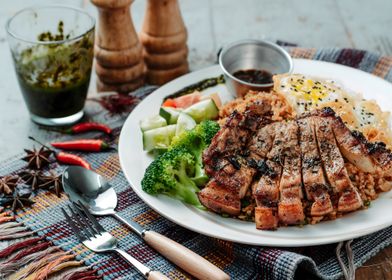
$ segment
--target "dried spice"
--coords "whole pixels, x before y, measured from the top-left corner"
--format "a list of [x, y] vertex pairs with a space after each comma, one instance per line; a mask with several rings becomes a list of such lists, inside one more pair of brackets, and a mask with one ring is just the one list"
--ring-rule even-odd
[[121, 94], [111, 94], [113, 95], [104, 96], [100, 98], [90, 98], [89, 100], [97, 102], [108, 111], [112, 115], [120, 115], [128, 113], [132, 110], [134, 106], [140, 102], [140, 99], [133, 96]]
[[6, 203], [5, 201], [4, 206], [11, 206], [11, 208], [14, 213], [19, 209], [23, 209], [27, 206], [34, 204], [34, 203], [30, 198], [31, 194], [29, 193], [21, 195], [17, 192], [12, 196], [8, 196], [4, 198], [6, 198]]
[[0, 193], [11, 194], [15, 188], [19, 179], [19, 177], [17, 176], [5, 176], [1, 178], [0, 179]]
[[41, 184], [38, 186], [41, 188], [45, 188], [53, 190], [59, 198], [63, 189], [62, 184], [62, 175], [58, 175], [53, 171], [51, 170], [49, 175], [44, 176], [43, 175]]
[[19, 175], [25, 183], [31, 186], [32, 188], [32, 190], [34, 190], [38, 189], [39, 185], [42, 180], [43, 175], [41, 171], [31, 170], [24, 170], [20, 172]]
[[27, 154], [22, 160], [27, 161], [28, 163], [28, 167], [31, 168], [36, 169], [40, 169], [46, 165], [50, 163], [49, 157], [53, 152], [53, 151], [43, 146], [38, 150], [35, 148], [31, 149], [33, 150], [24, 149]]

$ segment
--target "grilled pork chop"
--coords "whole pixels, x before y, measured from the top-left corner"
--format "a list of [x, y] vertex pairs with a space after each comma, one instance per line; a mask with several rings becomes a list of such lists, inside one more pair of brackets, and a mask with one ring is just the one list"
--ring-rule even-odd
[[[252, 182], [256, 170], [247, 164], [246, 156], [249, 152], [245, 149], [252, 135], [257, 131], [260, 126], [270, 122], [271, 108], [269, 104], [261, 102], [256, 102], [246, 107], [245, 111], [241, 113], [234, 111], [230, 116], [225, 124], [213, 139], [210, 146], [203, 154], [203, 160], [205, 168], [207, 174], [214, 179], [212, 184], [209, 183], [198, 195], [201, 203], [210, 209], [218, 213], [239, 214], [240, 210], [240, 201], [245, 195]], [[222, 204], [226, 201], [224, 196], [230, 197], [230, 207], [223, 207]], [[226, 190], [226, 193], [222, 193], [222, 189]]]
[[313, 116], [317, 116], [322, 117], [328, 120], [332, 128], [334, 135], [339, 147], [342, 154], [347, 160], [365, 172], [374, 173], [377, 168], [375, 164], [372, 160], [369, 154], [366, 150], [365, 144], [357, 137], [353, 135], [353, 134], [343, 122], [341, 118], [336, 115], [334, 111], [330, 108], [324, 108], [324, 109], [312, 111], [311, 113], [303, 115], [306, 117]]
[[278, 122], [271, 122], [269, 108], [258, 102], [250, 106], [243, 112], [234, 111], [220, 131], [214, 137], [210, 146], [203, 154], [203, 160], [207, 174], [212, 178], [204, 189], [199, 192], [199, 199], [203, 205], [215, 212], [237, 215], [241, 212], [241, 200], [252, 185], [252, 194], [256, 202], [255, 214], [256, 228], [261, 229], [275, 229], [281, 224], [288, 225], [302, 223], [305, 219], [305, 214], [309, 214], [317, 221], [333, 213], [343, 213], [357, 210], [364, 205], [357, 188], [352, 183], [345, 165], [345, 159], [366, 174], [373, 174], [379, 190], [389, 190], [392, 186], [392, 153], [381, 143], [370, 143], [359, 133], [351, 132], [330, 108], [312, 111], [293, 120]]
[[303, 184], [306, 195], [306, 197], [311, 203], [309, 211], [311, 216], [318, 217], [326, 215], [332, 212], [333, 208], [329, 193], [328, 192], [329, 187], [328, 186], [325, 179], [320, 155], [319, 155], [317, 142], [312, 117], [300, 119], [297, 121], [299, 128], [299, 140], [302, 157], [302, 176]]
[[302, 202], [303, 194], [302, 190], [301, 169], [301, 154], [298, 139], [298, 124], [294, 121], [288, 122], [284, 131], [284, 138], [283, 140], [284, 150], [279, 157], [283, 157], [283, 168], [279, 186], [280, 190], [280, 199], [278, 207], [278, 213], [281, 223], [290, 225], [303, 223], [305, 218]]
[[273, 229], [277, 227], [279, 219], [278, 214], [278, 206], [280, 194], [279, 187], [279, 183], [282, 171], [281, 159], [280, 157], [281, 153], [284, 148], [283, 142], [286, 125], [283, 123], [276, 122], [276, 123], [269, 125], [262, 130], [272, 132], [273, 140], [266, 135], [262, 138], [258, 137], [257, 141], [263, 149], [259, 151], [258, 155], [263, 155], [264, 153], [266, 158], [258, 159], [257, 164], [257, 168], [259, 172], [260, 178], [253, 186], [252, 191], [256, 201], [257, 206], [255, 210], [255, 215], [256, 227], [259, 229]]
[[332, 129], [327, 118], [321, 117], [314, 117], [315, 131], [319, 149], [324, 168], [329, 184], [332, 188], [333, 193], [339, 197], [337, 208], [339, 212], [347, 212], [356, 210], [362, 206], [362, 201], [359, 194], [350, 181], [347, 171], [344, 165], [344, 160], [337, 145]]

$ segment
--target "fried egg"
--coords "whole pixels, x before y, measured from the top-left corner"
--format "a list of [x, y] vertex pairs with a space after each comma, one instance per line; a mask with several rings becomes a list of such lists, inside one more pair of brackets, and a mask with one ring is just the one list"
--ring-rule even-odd
[[385, 143], [390, 147], [392, 143], [391, 138], [392, 135], [390, 127], [390, 112], [383, 112], [375, 101], [363, 99], [361, 94], [348, 91], [339, 83], [333, 80], [323, 79], [307, 76], [300, 74], [284, 74], [274, 76], [274, 91], [283, 95], [296, 113], [298, 115], [311, 110], [327, 107], [331, 107], [342, 119], [347, 126], [352, 130], [357, 130], [361, 132], [371, 141], [381, 141]]

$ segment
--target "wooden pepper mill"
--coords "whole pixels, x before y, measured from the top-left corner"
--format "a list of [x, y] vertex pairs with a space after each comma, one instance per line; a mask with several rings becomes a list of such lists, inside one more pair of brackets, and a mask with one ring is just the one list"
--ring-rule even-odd
[[187, 59], [188, 49], [186, 44], [187, 38], [187, 32], [181, 14], [177, 0], [148, 0], [146, 12], [140, 37], [144, 47], [144, 58], [147, 68], [147, 81], [151, 84], [161, 85], [189, 71]]
[[136, 32], [133, 24], [130, 12], [130, 6], [134, 0], [91, 0], [94, 5], [98, 7], [99, 13], [99, 22], [97, 43], [95, 46], [96, 72], [98, 77], [97, 86], [98, 91], [106, 91], [129, 92], [139, 87], [144, 84], [145, 66], [143, 59], [143, 49]]

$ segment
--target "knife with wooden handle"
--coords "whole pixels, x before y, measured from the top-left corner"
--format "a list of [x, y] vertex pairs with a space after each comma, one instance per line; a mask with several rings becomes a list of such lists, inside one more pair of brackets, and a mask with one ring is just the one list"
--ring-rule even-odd
[[195, 277], [202, 280], [226, 280], [230, 279], [230, 276], [213, 264], [201, 256], [190, 250], [184, 246], [154, 231], [144, 229], [138, 224], [130, 220], [129, 221], [124, 219], [115, 212], [112, 216], [129, 226], [132, 230], [145, 240], [145, 242], [166, 258], [176, 265]]

